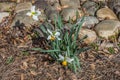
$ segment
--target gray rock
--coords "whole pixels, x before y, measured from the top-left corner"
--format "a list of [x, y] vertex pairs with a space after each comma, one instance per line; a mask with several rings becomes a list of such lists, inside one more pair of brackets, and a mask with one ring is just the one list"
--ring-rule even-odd
[[12, 11], [12, 7], [15, 7], [16, 5], [16, 3], [10, 2], [0, 2], [0, 11]]
[[70, 20], [69, 19], [69, 18], [73, 20], [73, 21], [76, 20], [76, 14], [78, 11], [79, 17], [80, 17], [84, 15], [82, 10], [78, 10], [77, 8], [69, 7], [68, 8], [64, 8], [61, 12], [62, 17], [63, 15], [63, 20], [66, 21]]
[[1, 23], [3, 18], [9, 16], [9, 12], [0, 12], [0, 23]]
[[82, 6], [83, 9], [84, 7], [86, 14], [94, 16], [96, 11], [99, 7], [97, 3], [90, 1], [86, 1]]
[[[43, 10], [47, 9], [48, 5], [47, 2], [49, 1], [47, 0], [36, 0], [34, 4], [35, 6], [41, 10]], [[49, 0], [50, 1], [52, 0]]]
[[115, 12], [118, 17], [119, 21], [120, 19], [120, 0], [112, 0], [108, 1], [108, 6]]
[[[84, 19], [83, 25], [82, 26], [87, 28], [91, 28], [92, 27], [100, 21], [95, 17], [93, 16], [85, 16]], [[82, 18], [81, 18], [77, 20], [77, 24], [79, 24], [80, 23]]]
[[56, 8], [49, 5], [47, 9], [46, 8], [45, 13], [49, 20], [52, 20], [50, 21], [54, 22], [54, 20], [58, 18], [59, 13], [60, 12], [56, 10]]
[[23, 2], [25, 3], [21, 3], [17, 4], [16, 9], [15, 7], [15, 12], [18, 13], [22, 11], [29, 10], [31, 9], [32, 5], [32, 3], [28, 2]]
[[26, 15], [26, 13], [29, 11], [24, 11], [17, 13], [11, 25], [11, 27], [15, 26], [19, 26], [19, 25], [23, 24], [28, 27], [31, 27], [31, 25], [38, 24], [42, 24], [38, 21], [36, 21], [32, 19], [32, 17]]
[[107, 2], [109, 7], [113, 10], [115, 6], [120, 5], [120, 0], [110, 0]]
[[59, 3], [54, 3], [53, 6], [57, 11], [60, 11], [61, 9], [61, 7]]
[[96, 33], [94, 33], [96, 32], [89, 29], [86, 29], [82, 28], [79, 32], [78, 38], [81, 39], [85, 36], [87, 35], [87, 38], [84, 39], [84, 42], [87, 44], [89, 44], [95, 41], [97, 37]]
[[52, 21], [53, 22], [54, 22], [56, 18], [57, 21], [58, 17], [58, 13], [55, 11], [51, 11], [51, 12], [48, 17], [48, 19]]
[[111, 36], [113, 36], [117, 34], [118, 34], [118, 30], [120, 27], [120, 22], [116, 20], [105, 20], [101, 22], [97, 25], [96, 25], [95, 29], [97, 33], [99, 36], [107, 39]]
[[64, 6], [77, 8], [80, 8], [80, 1], [78, 0], [60, 0], [61, 5]]
[[117, 20], [118, 19], [116, 15], [111, 9], [107, 8], [102, 8], [98, 10], [96, 14], [98, 18], [103, 19], [101, 20], [108, 19], [116, 19]]

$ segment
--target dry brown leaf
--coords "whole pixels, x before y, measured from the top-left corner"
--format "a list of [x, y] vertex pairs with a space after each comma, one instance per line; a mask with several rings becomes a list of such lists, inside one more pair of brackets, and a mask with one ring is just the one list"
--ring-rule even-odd
[[31, 69], [30, 73], [35, 76], [37, 75], [37, 72], [36, 72], [32, 70]]
[[22, 68], [20, 69], [26, 70], [28, 67], [28, 63], [27, 62], [23, 62], [23, 65], [19, 66]]
[[93, 70], [95, 70], [95, 64], [93, 62], [91, 65], [90, 63], [90, 68]]
[[120, 72], [119, 71], [115, 71], [115, 74], [119, 76], [120, 76]]
[[21, 74], [21, 80], [24, 80], [24, 74]]
[[31, 64], [31, 67], [37, 68], [38, 67], [34, 64]]

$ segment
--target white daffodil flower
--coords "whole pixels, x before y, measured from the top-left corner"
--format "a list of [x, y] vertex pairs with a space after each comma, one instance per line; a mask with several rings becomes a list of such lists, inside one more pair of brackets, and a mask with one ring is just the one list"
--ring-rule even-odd
[[73, 58], [65, 57], [61, 55], [59, 55], [59, 59], [58, 60], [62, 61], [62, 65], [65, 66], [67, 66], [67, 64], [72, 62], [73, 61], [75, 60]]
[[60, 32], [54, 31], [53, 32], [48, 29], [47, 30], [49, 34], [50, 34], [47, 39], [48, 40], [52, 40], [52, 41], [56, 39], [61, 40], [59, 37], [60, 36]]
[[38, 19], [39, 21], [38, 16], [42, 14], [41, 13], [39, 10], [35, 10], [35, 6], [32, 6], [31, 9], [32, 10], [25, 15], [31, 16], [34, 20], [38, 21]]

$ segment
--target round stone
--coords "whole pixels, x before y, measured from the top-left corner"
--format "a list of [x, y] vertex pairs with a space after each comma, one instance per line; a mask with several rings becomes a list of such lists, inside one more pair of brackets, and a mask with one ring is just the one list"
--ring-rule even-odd
[[69, 7], [80, 8], [80, 1], [78, 0], [60, 0], [61, 5], [64, 6]]
[[84, 41], [87, 45], [88, 44], [92, 43], [96, 40], [97, 36], [95, 32], [96, 31], [89, 30], [91, 29], [86, 29], [82, 28], [79, 32], [78, 38], [81, 39], [86, 36], [88, 37], [84, 39]]
[[107, 39], [111, 36], [116, 35], [118, 32], [119, 27], [120, 29], [120, 21], [114, 20], [105, 20], [101, 22], [95, 26], [95, 29], [97, 33], [99, 36]]
[[78, 11], [79, 17], [83, 16], [83, 11], [81, 10], [76, 9], [78, 8], [67, 7], [69, 8], [64, 8], [61, 13], [62, 16], [64, 21], [68, 21], [70, 19], [74, 20], [72, 21], [76, 20], [76, 14]]
[[[85, 16], [84, 19], [83, 25], [82, 26], [87, 28], [91, 28], [92, 27], [100, 21], [95, 17], [93, 16]], [[77, 24], [81, 22], [82, 18], [81, 18], [77, 20]]]
[[22, 11], [29, 10], [31, 10], [32, 4], [31, 2], [23, 2], [25, 3], [21, 3], [17, 4], [16, 9], [15, 7], [15, 12], [18, 13]]
[[12, 2], [0, 2], [0, 11], [12, 11], [12, 7], [15, 7], [16, 5], [16, 3]]
[[84, 2], [84, 4], [82, 6], [83, 10], [84, 8], [87, 15], [91, 15], [94, 16], [96, 11], [99, 7], [98, 4], [92, 1], [88, 1]]
[[96, 14], [98, 18], [103, 19], [101, 20], [106, 19], [116, 19], [117, 21], [117, 16], [116, 15], [111, 9], [107, 8], [102, 8], [98, 10]]

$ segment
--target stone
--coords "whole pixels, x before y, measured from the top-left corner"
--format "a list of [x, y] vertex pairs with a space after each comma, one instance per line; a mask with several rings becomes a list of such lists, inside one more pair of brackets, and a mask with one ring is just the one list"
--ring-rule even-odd
[[[83, 25], [82, 26], [87, 28], [91, 28], [95, 26], [94, 25], [98, 23], [99, 21], [96, 17], [92, 16], [85, 16], [84, 19]], [[77, 20], [77, 24], [79, 24], [81, 22], [82, 18], [80, 18]]]
[[72, 7], [76, 8], [80, 8], [80, 1], [78, 0], [60, 0], [61, 6]]
[[51, 5], [53, 5], [55, 3], [59, 3], [59, 0], [47, 0], [47, 3]]
[[16, 3], [12, 2], [0, 2], [0, 9], [1, 13], [3, 11], [8, 11], [8, 12], [12, 11], [12, 7], [15, 7], [16, 5]]
[[96, 14], [98, 18], [103, 19], [101, 20], [108, 19], [116, 19], [117, 20], [118, 19], [115, 13], [109, 8], [102, 8], [98, 10]]
[[118, 34], [118, 31], [120, 27], [120, 21], [114, 20], [105, 20], [101, 22], [95, 26], [96, 33], [101, 37], [108, 39], [110, 36], [114, 36], [114, 35]]
[[120, 0], [109, 0], [111, 1], [107, 1], [109, 2], [107, 3], [109, 8], [112, 9], [117, 16], [120, 21]]
[[59, 3], [54, 3], [53, 6], [57, 11], [61, 11], [61, 7]]
[[81, 39], [85, 36], [87, 35], [87, 38], [84, 39], [84, 41], [87, 45], [88, 44], [92, 43], [96, 40], [97, 36], [95, 32], [95, 31], [88, 29], [81, 28], [81, 29], [78, 34], [78, 38]]
[[29, 10], [31, 10], [32, 4], [33, 3], [27, 2], [23, 2], [25, 3], [21, 3], [17, 4], [16, 9], [15, 7], [15, 12], [18, 13], [22, 11]]
[[57, 11], [55, 7], [51, 6], [47, 6], [49, 7], [45, 10], [45, 13], [49, 20], [53, 22], [56, 20], [54, 19], [58, 19], [59, 11]]
[[85, 11], [87, 15], [91, 15], [94, 16], [95, 14], [95, 13], [99, 7], [97, 3], [90, 1], [86, 1], [82, 6], [82, 7]]
[[0, 12], [0, 23], [1, 23], [3, 18], [9, 16], [9, 12]]
[[[15, 26], [19, 26], [19, 25], [23, 24], [28, 27], [32, 27], [30, 26], [36, 24], [40, 25], [41, 23], [41, 22], [33, 20], [32, 17], [26, 15], [26, 13], [29, 11], [24, 11], [17, 13], [11, 25], [11, 27]], [[40, 20], [41, 16], [40, 14], [39, 18]]]
[[[34, 4], [38, 9], [43, 10], [47, 9], [48, 7], [47, 1], [49, 0], [36, 0]], [[51, 1], [52, 0], [50, 0], [50, 1]]]
[[64, 8], [61, 12], [61, 14], [63, 18], [64, 21], [68, 21], [70, 19], [74, 20], [72, 21], [76, 20], [76, 14], [78, 11], [79, 17], [80, 17], [84, 15], [82, 10], [76, 9], [78, 8], [69, 7], [68, 8]]

